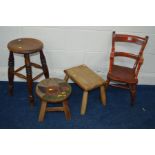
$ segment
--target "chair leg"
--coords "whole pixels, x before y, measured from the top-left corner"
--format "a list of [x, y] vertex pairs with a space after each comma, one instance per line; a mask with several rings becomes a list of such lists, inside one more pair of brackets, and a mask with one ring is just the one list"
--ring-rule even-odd
[[105, 86], [103, 84], [100, 88], [100, 92], [101, 100], [103, 105], [106, 106], [106, 95]]
[[130, 84], [129, 86], [130, 90], [131, 100], [131, 104], [133, 105], [135, 101], [136, 95], [136, 84]]
[[88, 91], [84, 91], [83, 94], [82, 102], [81, 111], [81, 115], [84, 115], [86, 111], [87, 104], [88, 96]]
[[13, 95], [13, 88], [14, 74], [14, 57], [13, 52], [10, 51], [8, 63], [8, 72], [9, 86], [8, 90], [9, 88], [9, 95]]
[[40, 58], [42, 66], [42, 67], [44, 74], [45, 78], [49, 78], [49, 73], [47, 65], [45, 56], [44, 55], [42, 49], [40, 52]]
[[65, 114], [66, 120], [70, 120], [71, 118], [70, 109], [69, 111], [68, 101], [66, 99], [64, 102], [63, 100], [63, 105]]
[[47, 104], [47, 102], [43, 101], [41, 101], [41, 106], [39, 116], [38, 121], [41, 122], [44, 120], [46, 110]]
[[25, 60], [26, 70], [27, 80], [28, 88], [29, 96], [29, 100], [32, 107], [34, 105], [34, 101], [33, 94], [32, 95], [33, 89], [32, 91], [33, 88], [32, 87], [33, 83], [32, 74], [31, 64], [29, 54], [24, 54]]
[[109, 85], [110, 81], [109, 77], [108, 79], [107, 77], [105, 88], [107, 89]]

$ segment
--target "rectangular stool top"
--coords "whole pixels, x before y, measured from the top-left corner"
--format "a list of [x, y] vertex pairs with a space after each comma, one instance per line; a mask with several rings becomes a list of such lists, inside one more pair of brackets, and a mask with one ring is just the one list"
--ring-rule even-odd
[[98, 75], [92, 70], [85, 65], [79, 65], [81, 66], [77, 66], [69, 69], [64, 70], [64, 71], [71, 79], [72, 80], [76, 83], [83, 89], [87, 91], [91, 90], [105, 84], [105, 81]]

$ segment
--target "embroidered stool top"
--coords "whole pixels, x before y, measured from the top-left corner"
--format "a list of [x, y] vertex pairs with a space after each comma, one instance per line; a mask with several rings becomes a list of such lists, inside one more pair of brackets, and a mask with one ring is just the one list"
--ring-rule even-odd
[[56, 78], [50, 78], [48, 79], [42, 80], [36, 87], [36, 92], [39, 97], [43, 100], [47, 102], [60, 102], [65, 100], [70, 96], [71, 92], [71, 87], [68, 83], [63, 80]]

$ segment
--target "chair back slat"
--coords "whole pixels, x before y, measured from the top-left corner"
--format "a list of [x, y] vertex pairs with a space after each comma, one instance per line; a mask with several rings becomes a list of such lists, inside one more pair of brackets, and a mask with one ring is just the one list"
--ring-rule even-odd
[[123, 42], [134, 43], [139, 45], [143, 45], [145, 42], [145, 38], [137, 37], [139, 36], [125, 35], [121, 35], [117, 34], [119, 35], [115, 35], [115, 40], [113, 41], [118, 42]]
[[[137, 66], [139, 63], [140, 58], [143, 56], [143, 53], [148, 40], [148, 36], [144, 37], [145, 38], [141, 37], [132, 35], [124, 34], [116, 34], [114, 30], [112, 37], [112, 50], [115, 54], [113, 55], [118, 56], [124, 56], [122, 57], [126, 56], [125, 57], [133, 58], [135, 59], [135, 63], [134, 64], [133, 69], [136, 70]], [[135, 55], [133, 55], [128, 52], [119, 52], [115, 51], [115, 43], [118, 42], [123, 42], [136, 44], [141, 46], [141, 47], [137, 55], [133, 54]]]

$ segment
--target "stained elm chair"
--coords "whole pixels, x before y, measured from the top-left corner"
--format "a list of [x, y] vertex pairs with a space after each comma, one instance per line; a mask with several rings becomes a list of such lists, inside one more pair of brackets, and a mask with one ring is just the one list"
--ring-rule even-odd
[[[43, 53], [43, 43], [39, 40], [31, 38], [20, 38], [22, 39], [17, 39], [13, 40], [8, 43], [9, 55], [9, 63], [8, 61], [9, 66], [8, 70], [9, 88], [9, 94], [12, 95], [13, 93], [13, 85], [14, 75], [15, 75], [26, 80], [27, 81], [29, 96], [29, 100], [32, 107], [34, 104], [34, 99], [32, 90], [33, 90], [32, 86], [34, 81], [36, 80], [43, 75], [46, 77], [44, 78], [49, 78], [48, 66], [47, 68], [47, 66], [45, 57]], [[24, 56], [25, 61], [25, 65], [15, 70], [14, 69], [14, 53], [19, 54]], [[30, 59], [31, 54], [35, 54], [33, 53], [40, 53], [40, 55], [41, 65], [34, 63], [31, 62]], [[34, 67], [42, 70], [42, 72], [33, 78], [32, 75], [32, 67]], [[25, 68], [26, 70], [26, 76], [18, 72]]]
[[[121, 88], [128, 89], [130, 90], [131, 98], [131, 104], [133, 104], [135, 100], [136, 92], [136, 86], [138, 82], [138, 74], [142, 65], [144, 60], [143, 57], [143, 53], [148, 40], [148, 36], [147, 36], [144, 38], [136, 36], [123, 34], [117, 34], [114, 32], [113, 31], [112, 40], [112, 48], [110, 56], [110, 64], [109, 71], [107, 77], [106, 86], [108, 87], [111, 81], [114, 82], [110, 85], [112, 86]], [[140, 50], [139, 50], [137, 55], [130, 52], [116, 51], [116, 44], [117, 42], [128, 43], [136, 44], [140, 46]], [[124, 57], [135, 60], [134, 62], [134, 66], [132, 68], [121, 65], [117, 65], [114, 63], [115, 57]]]

